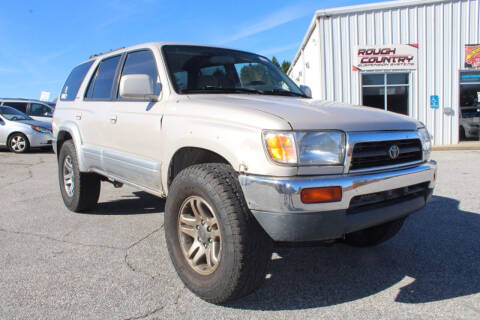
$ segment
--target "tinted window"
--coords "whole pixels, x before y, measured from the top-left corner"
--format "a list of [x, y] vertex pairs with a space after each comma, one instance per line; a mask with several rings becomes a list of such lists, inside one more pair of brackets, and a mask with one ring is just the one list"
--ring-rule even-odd
[[363, 85], [383, 85], [384, 83], [384, 74], [362, 74], [362, 81]]
[[409, 74], [407, 73], [390, 73], [392, 74], [387, 74], [387, 84], [408, 84], [409, 82]]
[[60, 100], [74, 100], [77, 94], [79, 88], [86, 74], [90, 68], [94, 61], [90, 61], [80, 65], [73, 69], [66, 81], [64, 85], [60, 96]]
[[147, 50], [129, 53], [128, 55], [122, 72], [122, 76], [132, 74], [148, 74], [153, 82], [154, 92], [157, 96], [160, 92], [160, 84], [158, 80], [158, 74], [154, 58], [152, 51]]
[[26, 113], [27, 105], [27, 103], [19, 102], [11, 102], [5, 101], [4, 104], [5, 105], [9, 106], [18, 110], [24, 113]]
[[409, 110], [409, 73], [362, 73], [362, 93], [363, 105], [369, 106], [402, 114], [408, 115]]
[[50, 117], [52, 116], [52, 112], [51, 108], [45, 105], [37, 103], [32, 103], [30, 106], [30, 111], [29, 115], [31, 116], [46, 117]]
[[114, 80], [117, 67], [121, 56], [115, 56], [115, 57], [104, 59], [100, 64], [95, 74], [90, 82], [86, 97], [92, 99], [110, 99]]

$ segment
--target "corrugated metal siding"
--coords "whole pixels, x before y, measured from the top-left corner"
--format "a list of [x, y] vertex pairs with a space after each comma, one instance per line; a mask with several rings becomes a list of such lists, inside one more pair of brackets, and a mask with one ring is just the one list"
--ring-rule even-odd
[[[418, 66], [416, 71], [411, 72], [410, 99], [410, 115], [426, 124], [434, 139], [435, 144], [450, 144], [458, 142], [459, 84], [459, 71], [463, 68], [464, 58], [464, 44], [480, 43], [479, 19], [480, 15], [480, 0], [456, 0], [397, 8], [393, 7], [385, 9], [328, 16], [320, 16], [316, 22], [315, 29], [311, 34], [303, 50], [289, 73], [297, 83], [309, 85], [315, 98], [339, 101], [360, 105], [360, 73], [352, 70], [352, 50], [355, 45], [407, 44], [418, 43]], [[436, 94], [440, 99], [440, 109], [430, 109], [430, 95]], [[456, 111], [453, 116], [444, 114], [444, 108], [452, 108]], [[305, 63], [311, 67], [305, 69]], [[301, 70], [303, 76], [298, 76]]]

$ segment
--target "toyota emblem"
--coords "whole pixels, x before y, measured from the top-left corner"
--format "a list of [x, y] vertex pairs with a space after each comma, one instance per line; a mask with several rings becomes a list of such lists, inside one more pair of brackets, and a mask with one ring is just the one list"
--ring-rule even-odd
[[400, 153], [400, 150], [398, 146], [394, 144], [392, 145], [391, 145], [388, 151], [389, 157], [393, 160], [397, 159]]

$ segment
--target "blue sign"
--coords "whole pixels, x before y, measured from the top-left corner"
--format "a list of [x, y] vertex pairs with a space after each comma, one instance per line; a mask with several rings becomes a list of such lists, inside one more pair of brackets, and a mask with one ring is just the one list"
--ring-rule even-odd
[[431, 95], [430, 98], [430, 107], [434, 109], [438, 109], [439, 107], [439, 96], [437, 95]]
[[461, 73], [461, 82], [480, 82], [480, 72], [463, 72], [465, 73]]

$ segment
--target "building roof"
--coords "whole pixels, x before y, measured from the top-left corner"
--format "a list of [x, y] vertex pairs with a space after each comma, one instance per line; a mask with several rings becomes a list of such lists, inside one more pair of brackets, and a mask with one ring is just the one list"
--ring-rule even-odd
[[359, 5], [324, 9], [317, 10], [312, 19], [311, 23], [293, 60], [287, 74], [292, 70], [298, 59], [302, 50], [304, 49], [315, 27], [316, 20], [321, 17], [328, 17], [349, 14], [366, 13], [364, 12], [373, 11], [396, 8], [401, 8], [419, 6], [423, 6], [437, 3], [448, 2], [455, 2], [460, 0], [397, 0], [393, 1], [379, 2]]

